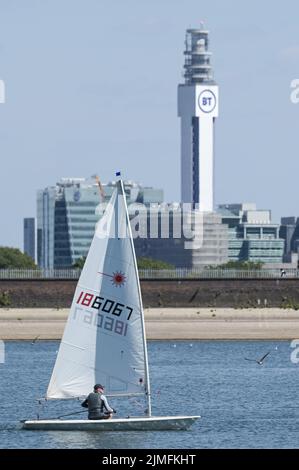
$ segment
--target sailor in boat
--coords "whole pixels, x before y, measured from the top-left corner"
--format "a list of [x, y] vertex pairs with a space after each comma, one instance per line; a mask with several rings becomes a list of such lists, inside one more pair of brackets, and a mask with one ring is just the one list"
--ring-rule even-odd
[[88, 409], [88, 419], [93, 420], [110, 419], [114, 413], [116, 413], [115, 409], [111, 407], [108, 403], [107, 399], [103, 392], [105, 388], [100, 384], [96, 384], [94, 387], [94, 392], [90, 393], [81, 405], [82, 406]]

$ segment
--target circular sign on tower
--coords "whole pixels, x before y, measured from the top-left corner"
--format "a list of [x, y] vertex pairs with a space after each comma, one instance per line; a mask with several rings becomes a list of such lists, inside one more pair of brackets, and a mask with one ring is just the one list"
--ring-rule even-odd
[[216, 105], [216, 96], [211, 90], [207, 89], [203, 91], [199, 95], [198, 99], [198, 103], [199, 107], [202, 111], [206, 113], [210, 113], [215, 109]]

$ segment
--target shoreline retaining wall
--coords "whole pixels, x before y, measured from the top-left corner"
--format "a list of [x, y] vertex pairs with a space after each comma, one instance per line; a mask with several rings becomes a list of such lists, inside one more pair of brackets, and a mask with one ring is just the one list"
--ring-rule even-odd
[[[159, 280], [141, 280], [141, 286], [144, 308], [162, 307], [167, 308], [211, 307], [254, 308], [271, 307], [299, 309], [299, 279], [202, 279], [198, 280], [192, 279], [170, 280], [163, 279]], [[77, 281], [73, 280], [0, 280], [0, 308], [68, 308], [71, 304]]]

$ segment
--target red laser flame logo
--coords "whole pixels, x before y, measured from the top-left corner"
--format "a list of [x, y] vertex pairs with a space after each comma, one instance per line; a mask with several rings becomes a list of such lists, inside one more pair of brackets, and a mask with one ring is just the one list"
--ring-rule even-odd
[[126, 277], [123, 272], [117, 271], [113, 273], [113, 276], [111, 280], [114, 286], [119, 287], [120, 287], [125, 284], [126, 278]]
[[112, 279], [110, 279], [113, 285], [117, 287], [120, 287], [124, 285], [126, 281], [126, 277], [124, 273], [120, 271], [113, 272], [113, 275], [111, 275], [106, 273], [98, 272], [100, 274], [104, 276], [110, 277]]

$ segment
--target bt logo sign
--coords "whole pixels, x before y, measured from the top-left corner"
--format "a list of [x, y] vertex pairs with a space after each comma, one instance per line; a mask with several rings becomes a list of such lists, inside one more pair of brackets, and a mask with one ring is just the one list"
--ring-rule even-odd
[[198, 104], [200, 108], [203, 112], [208, 113], [212, 112], [215, 109], [216, 105], [216, 97], [214, 93], [210, 90], [205, 90], [200, 93], [198, 100]]

